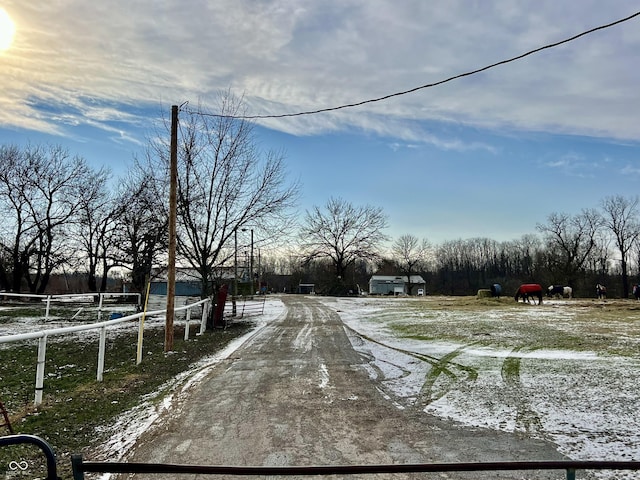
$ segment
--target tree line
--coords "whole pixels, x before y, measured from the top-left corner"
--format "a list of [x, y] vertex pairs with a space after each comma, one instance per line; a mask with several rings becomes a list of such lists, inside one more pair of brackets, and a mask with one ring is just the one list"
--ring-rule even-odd
[[[410, 234], [405, 234], [393, 239], [378, 235], [385, 224], [385, 216], [381, 209], [363, 206], [357, 211], [340, 204], [346, 202], [333, 199], [328, 202], [323, 211], [316, 209], [307, 214], [306, 224], [301, 231], [301, 240], [305, 250], [302, 265], [312, 269], [313, 275], [321, 276], [323, 265], [310, 265], [310, 260], [323, 258], [324, 270], [335, 269], [334, 284], [349, 268], [351, 272], [341, 277], [365, 287], [371, 274], [422, 276], [430, 292], [457, 295], [468, 295], [497, 283], [505, 287], [505, 291], [515, 291], [521, 283], [571, 286], [576, 293], [583, 296], [594, 296], [595, 285], [611, 283], [612, 291], [623, 299], [628, 297], [640, 271], [640, 215], [638, 198], [616, 195], [603, 198], [597, 208], [585, 209], [578, 214], [550, 213], [545, 223], [536, 224], [536, 234], [527, 234], [516, 240], [500, 242], [487, 238], [476, 238], [452, 240], [436, 245]], [[384, 250], [384, 240], [392, 240], [390, 247]], [[304, 267], [297, 274], [305, 276]], [[362, 247], [367, 251], [366, 255], [360, 254]], [[373, 249], [364, 239], [376, 245]], [[305, 243], [302, 237], [313, 240]], [[324, 285], [329, 290], [337, 288]]]
[[[243, 101], [226, 92], [219, 96], [215, 115], [201, 109], [181, 112], [178, 133], [177, 216], [177, 263], [201, 283], [201, 297], [210, 296], [218, 286], [228, 283], [237, 270], [239, 248], [247, 250], [246, 233], [249, 229], [265, 252], [270, 245], [288, 244], [296, 254], [263, 255], [256, 270], [262, 282], [274, 290], [294, 291], [297, 282], [314, 282], [321, 293], [346, 293], [365, 288], [372, 273], [423, 276], [431, 293], [468, 294], [497, 282], [515, 290], [520, 283], [565, 284], [586, 295], [593, 284], [619, 280], [619, 296], [627, 297], [634, 277], [640, 270], [640, 225], [637, 199], [614, 196], [603, 199], [597, 209], [587, 209], [577, 214], [551, 213], [544, 224], [535, 225], [537, 232], [506, 243], [483, 238], [451, 240], [436, 245], [407, 233], [394, 239], [386, 235], [387, 217], [381, 208], [368, 205], [358, 206], [337, 197], [298, 216], [296, 209], [301, 185], [287, 178], [283, 152], [260, 150], [250, 122], [241, 119], [244, 112]], [[125, 271], [132, 291], [143, 292], [151, 274], [166, 265], [168, 241], [169, 122], [165, 120], [154, 134], [142, 158], [135, 158], [123, 178], [114, 179], [108, 168], [94, 168], [84, 159], [57, 145], [0, 146], [0, 290], [45, 294], [53, 274], [83, 274], [88, 292], [106, 291], [111, 272]]]

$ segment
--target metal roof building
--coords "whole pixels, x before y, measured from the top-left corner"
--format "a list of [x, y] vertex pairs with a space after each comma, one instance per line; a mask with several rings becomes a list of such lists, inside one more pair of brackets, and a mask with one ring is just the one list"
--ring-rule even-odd
[[420, 289], [424, 294], [426, 284], [425, 280], [419, 275], [411, 275], [411, 292], [408, 291], [409, 286], [407, 276], [396, 275], [398, 276], [374, 275], [369, 281], [369, 294], [376, 295], [396, 295], [401, 294], [418, 295]]

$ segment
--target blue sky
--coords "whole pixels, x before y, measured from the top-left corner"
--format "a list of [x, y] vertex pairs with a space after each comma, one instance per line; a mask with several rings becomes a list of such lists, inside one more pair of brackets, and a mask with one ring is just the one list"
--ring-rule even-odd
[[[214, 105], [217, 93], [225, 89], [244, 97], [249, 114], [274, 115], [325, 108], [370, 99], [435, 82], [498, 62], [636, 13], [638, 4], [629, 0], [478, 1], [468, 0], [324, 0], [119, 1], [89, 2], [82, 0], [35, 2], [0, 0], [0, 6], [15, 22], [15, 34], [10, 48], [0, 52], [0, 144], [61, 144], [96, 166], [108, 166], [118, 176], [140, 155], [163, 109], [167, 115], [171, 104]], [[389, 218], [389, 237], [409, 233], [436, 243], [460, 238], [489, 237], [500, 241], [518, 239], [555, 212], [578, 213], [584, 208], [596, 208], [604, 197], [612, 195], [637, 196], [640, 177], [640, 19], [640, 17], [494, 69], [381, 102], [317, 115], [261, 120], [256, 123], [256, 137], [264, 148], [284, 151], [290, 177], [301, 181], [300, 211], [322, 204], [335, 195], [355, 204], [381, 206]]]

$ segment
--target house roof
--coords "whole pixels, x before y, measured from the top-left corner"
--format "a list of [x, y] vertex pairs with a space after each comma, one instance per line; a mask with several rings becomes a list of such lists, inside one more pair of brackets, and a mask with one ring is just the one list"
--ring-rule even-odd
[[[201, 282], [201, 275], [194, 269], [190, 267], [176, 267], [176, 281], [183, 282]], [[168, 271], [164, 268], [154, 268], [152, 272], [151, 279], [152, 282], [167, 282], [168, 276]], [[216, 270], [216, 278], [225, 279], [233, 279], [234, 277], [233, 267], [218, 267]]]
[[[397, 275], [373, 275], [370, 280], [371, 283], [375, 281], [380, 282], [386, 282], [390, 283], [399, 282], [408, 283], [407, 276]], [[411, 275], [411, 283], [414, 284], [426, 283], [424, 279], [419, 275]]]

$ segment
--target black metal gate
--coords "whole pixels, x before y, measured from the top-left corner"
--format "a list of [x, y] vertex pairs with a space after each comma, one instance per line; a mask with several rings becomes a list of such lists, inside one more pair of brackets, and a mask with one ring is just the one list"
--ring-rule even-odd
[[[307, 476], [396, 474], [436, 472], [485, 472], [508, 471], [538, 471], [551, 470], [564, 471], [568, 480], [575, 480], [577, 470], [613, 470], [640, 471], [640, 461], [551, 461], [529, 462], [492, 462], [458, 463], [406, 464], [298, 466], [219, 466], [113, 462], [85, 462], [81, 455], [72, 455], [73, 480], [84, 480], [86, 473], [176, 474], [187, 474], [239, 476]], [[12, 435], [0, 438], [0, 446], [22, 444], [32, 444], [40, 447], [46, 457], [47, 469], [47, 480], [61, 480], [57, 475], [57, 468], [55, 455], [51, 446], [41, 438], [30, 435]]]

